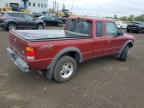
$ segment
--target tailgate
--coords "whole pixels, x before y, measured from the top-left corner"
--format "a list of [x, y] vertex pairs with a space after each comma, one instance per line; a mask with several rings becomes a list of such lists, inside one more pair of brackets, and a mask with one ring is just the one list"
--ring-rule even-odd
[[26, 40], [22, 38], [19, 36], [17, 36], [19, 35], [13, 32], [9, 32], [9, 38], [10, 46], [13, 50], [16, 54], [17, 52], [18, 57], [19, 55], [24, 61], [26, 59], [25, 52]]

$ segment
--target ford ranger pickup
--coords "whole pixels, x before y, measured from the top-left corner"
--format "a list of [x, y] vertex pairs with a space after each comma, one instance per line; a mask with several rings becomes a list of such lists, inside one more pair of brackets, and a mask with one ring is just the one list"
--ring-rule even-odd
[[118, 29], [116, 25], [112, 20], [104, 19], [100, 19], [84, 17], [72, 17], [70, 18], [69, 18], [64, 28], [64, 30], [13, 30], [9, 32], [9, 38], [10, 46], [6, 50], [8, 56], [16, 65], [21, 71], [26, 72], [30, 72], [31, 69], [38, 70], [46, 70], [46, 77], [49, 79], [53, 79], [60, 83], [70, 80], [74, 75], [77, 71], [77, 64], [94, 58], [99, 57], [110, 55], [114, 55], [117, 58], [122, 61], [125, 61], [127, 57], [129, 48], [132, 48], [134, 43], [134, 37], [127, 34], [125, 34]]

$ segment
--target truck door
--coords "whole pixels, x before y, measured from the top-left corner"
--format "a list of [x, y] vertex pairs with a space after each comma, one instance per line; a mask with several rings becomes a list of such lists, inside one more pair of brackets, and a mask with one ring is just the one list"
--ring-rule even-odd
[[106, 48], [104, 53], [107, 55], [110, 54], [114, 54], [118, 52], [122, 46], [124, 42], [123, 41], [123, 37], [122, 36], [118, 36], [118, 30], [115, 23], [113, 22], [105, 22], [105, 30], [106, 44]]
[[104, 55], [104, 51], [106, 47], [106, 40], [104, 36], [104, 25], [103, 21], [98, 21], [96, 22], [96, 26], [95, 30], [96, 28], [95, 39], [95, 57], [102, 56]]

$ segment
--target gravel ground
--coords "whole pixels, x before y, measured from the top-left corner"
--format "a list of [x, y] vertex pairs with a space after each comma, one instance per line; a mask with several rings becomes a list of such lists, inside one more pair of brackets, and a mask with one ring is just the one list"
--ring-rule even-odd
[[144, 108], [144, 34], [132, 34], [136, 37], [134, 48], [130, 49], [127, 61], [125, 62], [121, 62], [112, 57], [107, 57], [95, 59], [90, 61], [79, 64], [79, 71], [73, 79], [66, 83], [60, 84], [55, 83], [57, 82], [47, 80], [47, 79], [35, 72], [33, 72], [26, 74], [22, 73], [6, 56], [5, 52], [5, 48], [8, 47], [8, 32], [0, 29], [0, 108]]

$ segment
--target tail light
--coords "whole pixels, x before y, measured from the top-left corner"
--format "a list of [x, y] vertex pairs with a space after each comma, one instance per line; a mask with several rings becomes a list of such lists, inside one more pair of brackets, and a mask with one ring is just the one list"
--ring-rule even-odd
[[35, 52], [34, 48], [30, 47], [26, 47], [26, 56], [28, 60], [34, 60], [35, 58]]

